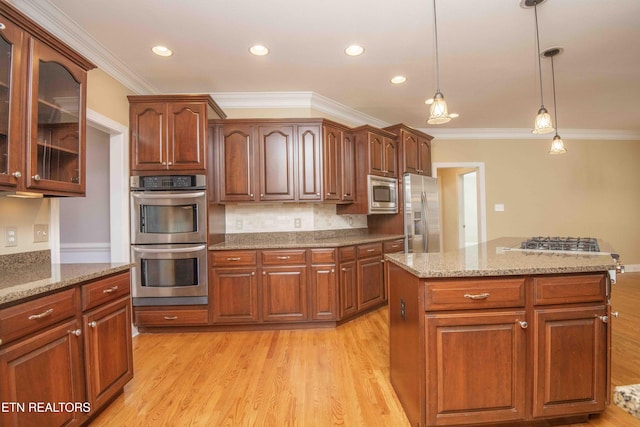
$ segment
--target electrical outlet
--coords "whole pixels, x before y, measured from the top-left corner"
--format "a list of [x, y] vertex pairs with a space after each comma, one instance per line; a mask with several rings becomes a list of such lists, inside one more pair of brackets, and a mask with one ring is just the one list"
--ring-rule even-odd
[[36, 243], [44, 242], [48, 242], [49, 238], [48, 229], [48, 224], [34, 224], [34, 231], [33, 242]]
[[243, 226], [243, 222], [242, 219], [236, 219], [236, 229], [238, 230], [242, 230]]
[[5, 227], [5, 246], [8, 247], [17, 246], [18, 243], [17, 228], [16, 226], [8, 226], [10, 227]]
[[301, 228], [301, 218], [295, 218], [294, 221], [294, 227], [297, 228]]

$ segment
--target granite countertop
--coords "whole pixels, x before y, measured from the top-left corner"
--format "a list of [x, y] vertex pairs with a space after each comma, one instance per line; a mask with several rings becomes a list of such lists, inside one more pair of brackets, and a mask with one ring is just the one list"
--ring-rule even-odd
[[527, 238], [498, 238], [469, 248], [441, 253], [433, 253], [407, 254], [401, 253], [385, 255], [385, 259], [399, 266], [420, 278], [468, 277], [571, 273], [582, 272], [599, 272], [615, 269], [615, 262], [609, 254], [590, 254], [586, 252], [574, 253], [558, 253], [509, 250], [518, 247]]
[[3, 271], [0, 277], [0, 305], [39, 295], [43, 293], [71, 286], [83, 282], [130, 269], [134, 265], [130, 263], [99, 263], [65, 264], [46, 264], [42, 263], [23, 268], [19, 268]]
[[404, 239], [402, 235], [352, 233], [345, 231], [343, 234], [333, 231], [330, 233], [257, 233], [242, 235], [241, 238], [227, 238], [225, 242], [208, 246], [208, 250], [248, 250], [271, 249], [314, 248], [333, 247], [339, 247], [371, 243], [399, 239]]

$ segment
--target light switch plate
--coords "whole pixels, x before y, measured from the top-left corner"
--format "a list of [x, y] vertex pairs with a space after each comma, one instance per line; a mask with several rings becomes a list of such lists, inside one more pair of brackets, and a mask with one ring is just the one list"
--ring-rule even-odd
[[505, 207], [504, 204], [495, 204], [494, 207], [495, 212], [503, 212], [505, 211]]
[[48, 242], [49, 238], [49, 235], [48, 224], [34, 224], [34, 231], [33, 242], [36, 243], [44, 242]]

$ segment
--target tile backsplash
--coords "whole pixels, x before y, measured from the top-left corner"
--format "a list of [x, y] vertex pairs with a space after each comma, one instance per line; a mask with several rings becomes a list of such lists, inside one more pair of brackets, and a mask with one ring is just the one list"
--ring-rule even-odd
[[367, 215], [336, 215], [336, 205], [330, 204], [322, 204], [302, 203], [298, 204], [280, 203], [261, 203], [259, 204], [230, 204], [226, 205], [225, 221], [227, 234], [266, 232], [289, 232], [363, 228], [367, 228]]

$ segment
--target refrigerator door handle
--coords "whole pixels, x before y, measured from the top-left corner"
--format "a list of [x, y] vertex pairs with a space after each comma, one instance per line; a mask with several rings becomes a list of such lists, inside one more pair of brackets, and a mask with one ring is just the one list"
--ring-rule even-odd
[[422, 191], [421, 196], [421, 201], [423, 216], [422, 223], [423, 221], [423, 237], [422, 241], [423, 245], [423, 252], [426, 253], [428, 252], [428, 221], [429, 217], [427, 208], [428, 208], [426, 193]]

